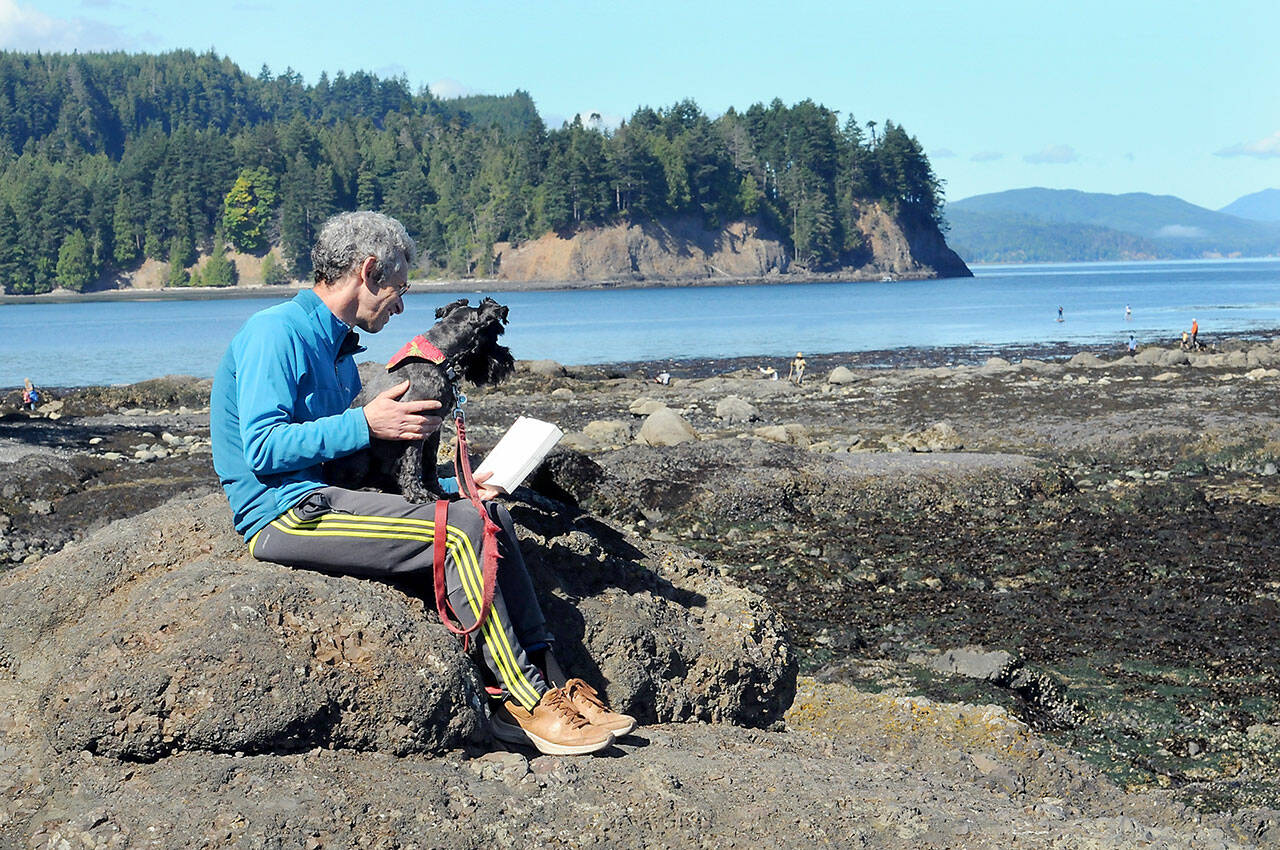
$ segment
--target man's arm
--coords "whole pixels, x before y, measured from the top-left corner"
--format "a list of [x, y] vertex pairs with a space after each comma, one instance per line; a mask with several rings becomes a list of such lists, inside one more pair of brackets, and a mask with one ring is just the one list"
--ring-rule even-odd
[[246, 463], [256, 475], [270, 475], [302, 469], [355, 452], [370, 445], [370, 430], [361, 409], [345, 409], [308, 421], [296, 421], [301, 367], [300, 352], [294, 351], [295, 339], [278, 334], [259, 333], [248, 335], [237, 359], [237, 406]]

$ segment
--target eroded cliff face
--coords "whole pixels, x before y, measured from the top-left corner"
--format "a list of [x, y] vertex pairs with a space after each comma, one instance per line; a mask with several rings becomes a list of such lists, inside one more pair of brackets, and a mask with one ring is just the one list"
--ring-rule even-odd
[[878, 203], [865, 207], [857, 223], [871, 254], [871, 261], [815, 275], [790, 263], [790, 251], [781, 238], [758, 219], [738, 220], [716, 230], [706, 230], [699, 221], [689, 219], [589, 228], [566, 236], [553, 232], [523, 244], [497, 243], [494, 247], [494, 271], [498, 279], [518, 281], [549, 280], [640, 280], [756, 278], [791, 274], [815, 277], [837, 276], [843, 279], [877, 279], [886, 275], [915, 278], [971, 276], [971, 272], [934, 227], [914, 227], [899, 221]]

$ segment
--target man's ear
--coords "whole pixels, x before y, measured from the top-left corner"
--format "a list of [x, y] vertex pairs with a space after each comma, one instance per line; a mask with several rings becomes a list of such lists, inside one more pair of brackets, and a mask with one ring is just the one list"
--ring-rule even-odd
[[375, 272], [377, 265], [377, 260], [374, 256], [369, 256], [359, 265], [359, 274], [362, 284], [372, 290], [377, 289], [377, 285], [374, 281]]

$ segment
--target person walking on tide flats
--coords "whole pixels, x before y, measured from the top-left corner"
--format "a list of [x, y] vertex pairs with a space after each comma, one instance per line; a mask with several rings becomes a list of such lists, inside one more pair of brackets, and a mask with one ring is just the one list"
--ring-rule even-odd
[[[234, 337], [214, 377], [210, 415], [214, 466], [231, 506], [234, 523], [255, 558], [294, 567], [365, 577], [407, 579], [423, 583], [430, 597], [436, 535], [445, 535], [444, 573], [448, 603], [464, 628], [477, 624], [484, 606], [474, 589], [484, 584], [480, 559], [486, 519], [468, 498], [448, 502], [446, 528], [437, 528], [434, 503], [412, 503], [399, 495], [346, 489], [327, 485], [322, 464], [368, 447], [372, 438], [419, 441], [440, 426], [439, 400], [400, 402], [408, 381], [378, 395], [362, 407], [349, 408], [362, 386], [353, 356], [361, 350], [355, 328], [375, 334], [401, 312], [416, 248], [400, 222], [376, 212], [338, 214], [323, 225], [312, 252], [315, 283], [292, 300], [254, 314]], [[491, 732], [504, 742], [532, 745], [543, 753], [572, 755], [599, 751], [635, 728], [635, 718], [610, 711], [596, 691], [580, 679], [566, 679], [551, 651], [554, 639], [536, 599], [509, 513], [494, 500], [500, 491], [483, 486], [484, 476], [476, 480], [484, 510], [497, 525], [498, 572], [488, 615], [474, 634], [484, 661], [482, 673], [501, 700], [492, 710]], [[456, 493], [456, 481], [447, 479], [443, 487]]]

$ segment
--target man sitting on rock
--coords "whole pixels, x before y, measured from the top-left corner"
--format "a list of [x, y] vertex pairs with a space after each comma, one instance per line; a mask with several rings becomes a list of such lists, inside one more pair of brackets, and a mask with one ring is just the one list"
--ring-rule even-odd
[[[398, 221], [374, 212], [338, 214], [323, 226], [311, 255], [316, 283], [290, 301], [252, 315], [232, 341], [215, 375], [211, 398], [211, 428], [214, 465], [232, 508], [234, 523], [255, 558], [290, 566], [365, 577], [433, 580], [434, 504], [417, 504], [393, 494], [349, 490], [325, 485], [322, 464], [368, 447], [372, 438], [419, 441], [440, 426], [439, 401], [400, 402], [409, 381], [380, 394], [363, 407], [349, 408], [362, 386], [353, 358], [361, 349], [354, 328], [377, 334], [402, 308], [416, 246]], [[500, 505], [486, 501], [486, 509], [498, 523], [499, 571], [489, 616], [475, 633], [489, 676], [503, 700], [493, 711], [491, 730], [502, 741], [533, 745], [546, 754], [579, 754], [601, 750], [635, 727], [634, 718], [610, 711], [583, 680], [565, 678], [550, 650], [552, 641], [521, 555], [510, 514]], [[468, 499], [450, 502], [447, 517], [445, 582], [450, 605], [464, 627], [473, 626], [480, 614], [482, 518]], [[497, 498], [498, 490], [479, 486], [483, 498]]]

